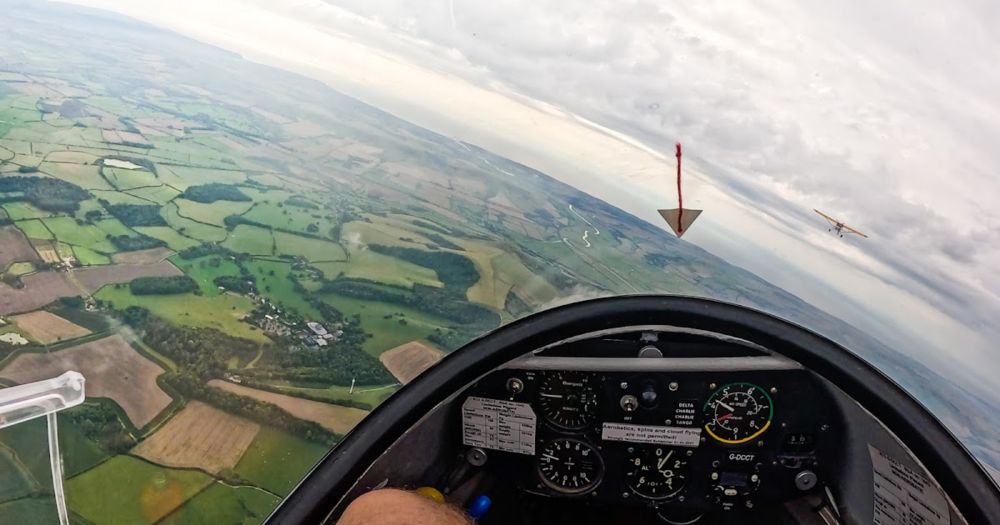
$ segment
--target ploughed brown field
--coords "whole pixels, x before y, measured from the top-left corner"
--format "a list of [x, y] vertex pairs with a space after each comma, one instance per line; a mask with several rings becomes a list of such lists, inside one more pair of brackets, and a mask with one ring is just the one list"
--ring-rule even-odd
[[180, 275], [181, 271], [167, 261], [162, 261], [152, 264], [120, 264], [83, 268], [73, 270], [73, 277], [80, 286], [76, 286], [66, 272], [49, 271], [32, 274], [22, 278], [25, 287], [18, 289], [0, 282], [0, 315], [29, 311], [37, 309], [62, 297], [78, 296], [87, 293], [93, 293], [108, 284], [125, 283], [139, 277], [166, 276]]
[[345, 433], [351, 429], [369, 413], [363, 410], [299, 398], [251, 388], [216, 379], [207, 382], [210, 386], [218, 388], [240, 395], [249, 397], [278, 406], [297, 418], [314, 422], [335, 433]]
[[198, 401], [191, 401], [156, 432], [133, 449], [132, 453], [162, 465], [184, 468], [200, 468], [214, 473], [234, 468], [257, 434], [260, 428], [259, 424], [225, 412]]
[[396, 347], [382, 353], [379, 358], [382, 363], [399, 382], [405, 385], [443, 358], [444, 352], [438, 349], [417, 341], [413, 341]]
[[23, 262], [34, 261], [39, 259], [38, 255], [20, 230], [12, 226], [0, 227], [0, 273], [4, 272], [13, 262]]
[[11, 318], [17, 325], [33, 339], [43, 344], [48, 344], [62, 340], [67, 340], [88, 335], [90, 331], [63, 318], [46, 311], [36, 311], [26, 314], [18, 315]]
[[171, 398], [156, 384], [156, 377], [165, 371], [140, 355], [119, 334], [104, 338], [51, 353], [26, 353], [19, 355], [0, 372], [0, 377], [22, 384], [55, 377], [69, 370], [79, 371], [86, 378], [86, 397], [103, 397], [112, 399], [121, 407], [136, 427], [143, 427], [171, 403]]
[[31, 244], [21, 231], [12, 226], [4, 226], [0, 228], [0, 273], [7, 269], [12, 263], [32, 261], [38, 260], [38, 256]]
[[116, 253], [111, 258], [114, 263], [123, 264], [132, 264], [145, 265], [154, 264], [162, 261], [174, 253], [172, 250], [164, 247], [150, 249]]

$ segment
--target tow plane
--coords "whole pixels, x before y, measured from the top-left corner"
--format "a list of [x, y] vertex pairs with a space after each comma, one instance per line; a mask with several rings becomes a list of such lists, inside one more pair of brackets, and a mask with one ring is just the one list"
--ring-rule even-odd
[[832, 231], [839, 235], [839, 237], [843, 238], [845, 233], [858, 235], [864, 238], [868, 238], [867, 235], [826, 214], [816, 209], [813, 210], [825, 219], [831, 224], [827, 231]]

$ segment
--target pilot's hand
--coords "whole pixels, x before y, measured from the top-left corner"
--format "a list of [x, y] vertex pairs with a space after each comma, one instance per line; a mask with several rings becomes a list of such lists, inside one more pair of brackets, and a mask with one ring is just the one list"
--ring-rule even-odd
[[431, 499], [413, 492], [395, 489], [382, 489], [367, 493], [354, 500], [343, 513], [336, 525], [472, 525], [472, 521], [462, 512], [452, 506], [436, 502]]

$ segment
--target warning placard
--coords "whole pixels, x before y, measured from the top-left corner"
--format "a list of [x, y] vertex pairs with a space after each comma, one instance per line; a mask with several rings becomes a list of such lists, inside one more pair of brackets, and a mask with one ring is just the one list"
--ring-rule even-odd
[[478, 397], [469, 397], [462, 405], [463, 442], [465, 445], [529, 455], [535, 455], [536, 425], [536, 417], [530, 404]]
[[672, 446], [695, 447], [699, 446], [700, 442], [701, 428], [673, 427], [604, 422], [602, 430], [602, 439], [608, 441], [618, 441]]
[[900, 463], [883, 452], [869, 445], [874, 481], [874, 511], [873, 522], [877, 525], [947, 525], [951, 523], [947, 501], [941, 490], [923, 475]]

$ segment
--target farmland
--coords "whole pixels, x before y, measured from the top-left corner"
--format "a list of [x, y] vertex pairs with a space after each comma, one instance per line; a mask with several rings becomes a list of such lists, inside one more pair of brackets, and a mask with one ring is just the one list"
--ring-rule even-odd
[[208, 385], [240, 395], [249, 397], [275, 405], [297, 417], [309, 421], [313, 421], [334, 432], [345, 433], [367, 415], [366, 411], [279, 394], [250, 388], [219, 380], [211, 380]]
[[198, 401], [192, 401], [155, 433], [136, 447], [132, 453], [164, 466], [177, 467], [199, 468], [212, 473], [234, 468], [259, 431], [259, 424], [229, 414]]
[[444, 356], [443, 352], [426, 344], [417, 341], [413, 341], [387, 351], [379, 356], [381, 362], [403, 385], [407, 384], [421, 373], [435, 364]]
[[10, 317], [13, 322], [33, 339], [43, 344], [47, 344], [62, 340], [72, 339], [89, 334], [90, 331], [47, 311], [37, 311], [29, 313]]
[[0, 377], [19, 383], [25, 383], [55, 377], [67, 370], [79, 370], [87, 379], [87, 394], [92, 397], [106, 397], [115, 401], [125, 412], [136, 427], [143, 427], [171, 402], [170, 398], [156, 383], [156, 378], [163, 370], [137, 353], [124, 339], [117, 335], [47, 354], [27, 353], [19, 355], [0, 372]]
[[[569, 296], [668, 291], [746, 299], [781, 295], [751, 279], [736, 281], [737, 271], [646, 223], [540, 173], [469, 144], [433, 134], [324, 87], [165, 32], [142, 32], [116, 20], [100, 18], [101, 32], [84, 31], [77, 22], [91, 17], [83, 9], [40, 22], [64, 6], [27, 2], [9, 12], [1, 60], [0, 115], [0, 316], [19, 314], [5, 330], [22, 332], [31, 343], [9, 353], [0, 372], [7, 381], [26, 382], [73, 368], [85, 373], [90, 401], [69, 411], [65, 431], [78, 445], [66, 459], [70, 510], [84, 521], [98, 523], [234, 523], [259, 521], [338, 440], [368, 413], [355, 407], [374, 407], [445, 354], [475, 336]], [[32, 473], [45, 456], [35, 449], [33, 464], [0, 481], [21, 495], [41, 485]], [[197, 288], [135, 286], [151, 295], [134, 295], [132, 281], [141, 277], [183, 277], [193, 280]], [[34, 500], [19, 500], [17, 512], [34, 514], [25, 524], [46, 519]], [[599, 227], [584, 244], [582, 233]]]

